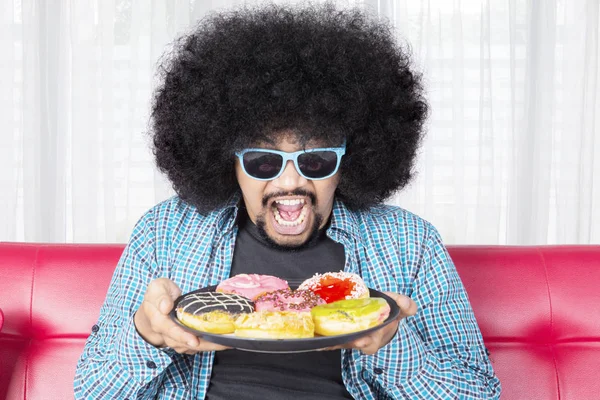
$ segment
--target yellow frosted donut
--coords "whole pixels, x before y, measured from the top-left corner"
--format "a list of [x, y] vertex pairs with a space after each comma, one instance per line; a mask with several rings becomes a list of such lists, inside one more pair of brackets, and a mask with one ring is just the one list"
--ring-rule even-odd
[[358, 299], [340, 300], [329, 304], [321, 305], [312, 308], [311, 313], [315, 328], [315, 333], [324, 336], [329, 336], [338, 335], [361, 331], [381, 324], [388, 316], [390, 311], [390, 307], [386, 300], [382, 298], [362, 298]]
[[249, 314], [240, 315], [235, 321], [235, 335], [239, 337], [252, 338], [282, 339], [305, 338], [310, 338], [314, 336], [314, 325], [310, 313], [306, 312], [284, 311], [260, 311]]

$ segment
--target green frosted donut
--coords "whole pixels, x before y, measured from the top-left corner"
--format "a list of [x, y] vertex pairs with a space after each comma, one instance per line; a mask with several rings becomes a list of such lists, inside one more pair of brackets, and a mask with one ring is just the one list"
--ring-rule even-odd
[[312, 308], [311, 313], [315, 326], [315, 333], [325, 336], [337, 335], [342, 334], [360, 331], [380, 324], [386, 319], [389, 314], [390, 308], [386, 300], [382, 298], [364, 298], [360, 299], [341, 300], [329, 304], [321, 305]]

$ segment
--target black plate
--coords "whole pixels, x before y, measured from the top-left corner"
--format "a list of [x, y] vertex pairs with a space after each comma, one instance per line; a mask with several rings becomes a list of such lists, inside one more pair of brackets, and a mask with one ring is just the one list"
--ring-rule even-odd
[[227, 334], [223, 335], [204, 332], [191, 328], [181, 323], [176, 316], [176, 310], [178, 302], [186, 295], [199, 292], [214, 291], [217, 286], [209, 286], [186, 294], [179, 297], [175, 302], [175, 306], [170, 315], [171, 319], [185, 330], [205, 340], [225, 346], [247, 351], [271, 353], [291, 353], [312, 351], [328, 347], [346, 344], [381, 328], [392, 322], [399, 314], [400, 310], [395, 301], [383, 293], [370, 288], [370, 297], [377, 297], [384, 298], [388, 303], [390, 307], [390, 313], [387, 319], [381, 324], [371, 328], [361, 331], [342, 335], [330, 336], [318, 336], [313, 338], [293, 339], [263, 339], [241, 338], [237, 337], [232, 334]]

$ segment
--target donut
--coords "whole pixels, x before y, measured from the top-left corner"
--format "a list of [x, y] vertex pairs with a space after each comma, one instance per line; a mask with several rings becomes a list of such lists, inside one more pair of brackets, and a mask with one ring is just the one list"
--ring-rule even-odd
[[254, 303], [241, 295], [212, 292], [199, 292], [186, 295], [178, 302], [176, 309], [177, 318], [185, 325], [194, 329], [204, 332], [219, 334], [233, 333], [235, 329], [234, 322], [237, 316], [241, 314], [250, 313], [254, 312]]
[[289, 287], [287, 281], [270, 275], [248, 274], [240, 274], [223, 281], [217, 286], [216, 291], [224, 293], [233, 293], [238, 294], [252, 300], [254, 300], [262, 294], [282, 289], [288, 289]]
[[341, 271], [339, 272], [330, 272], [322, 274], [317, 274], [303, 282], [298, 288], [301, 290], [310, 290], [319, 296], [328, 303], [331, 303], [339, 300], [350, 299], [369, 298], [369, 290], [360, 276], [356, 274]]
[[381, 324], [388, 316], [390, 312], [390, 307], [386, 300], [382, 298], [363, 298], [357, 299], [342, 300], [327, 304], [314, 307], [311, 311], [311, 313], [315, 327], [315, 333], [324, 336], [329, 336], [345, 334], [364, 330]]
[[314, 325], [310, 312], [278, 311], [259, 311], [251, 314], [243, 314], [236, 318], [235, 323], [235, 336], [246, 338], [281, 339], [312, 338], [314, 335]]
[[267, 293], [260, 296], [254, 301], [256, 311], [284, 311], [309, 312], [315, 305], [325, 304], [324, 300], [310, 290], [299, 290], [293, 291], [289, 289], [282, 289]]

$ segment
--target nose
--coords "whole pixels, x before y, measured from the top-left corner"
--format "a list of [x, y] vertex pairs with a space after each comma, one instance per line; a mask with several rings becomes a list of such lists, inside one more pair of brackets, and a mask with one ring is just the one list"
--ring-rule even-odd
[[307, 179], [300, 175], [296, 169], [292, 160], [288, 160], [286, 164], [285, 168], [283, 172], [279, 177], [272, 181], [273, 184], [282, 190], [292, 190], [299, 187], [303, 186], [307, 183]]

